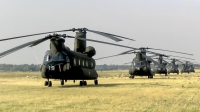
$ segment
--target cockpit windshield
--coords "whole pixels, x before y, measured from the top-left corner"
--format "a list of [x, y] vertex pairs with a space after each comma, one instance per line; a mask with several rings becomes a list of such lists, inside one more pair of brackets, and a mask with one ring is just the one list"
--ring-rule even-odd
[[51, 59], [50, 54], [48, 51], [45, 53], [44, 60], [44, 62], [50, 61], [50, 57]]

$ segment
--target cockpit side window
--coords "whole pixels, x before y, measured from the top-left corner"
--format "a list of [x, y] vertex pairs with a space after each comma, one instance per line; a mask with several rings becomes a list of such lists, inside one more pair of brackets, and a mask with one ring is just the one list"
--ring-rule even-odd
[[49, 52], [46, 52], [44, 58], [44, 62], [46, 62], [51, 60], [51, 56]]

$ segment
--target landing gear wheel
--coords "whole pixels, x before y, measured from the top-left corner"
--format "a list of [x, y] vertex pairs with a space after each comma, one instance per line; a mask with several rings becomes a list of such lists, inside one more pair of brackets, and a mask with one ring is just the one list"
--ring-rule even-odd
[[165, 75], [166, 76], [168, 76], [167, 72]]
[[128, 78], [134, 79], [134, 76], [132, 75]]
[[44, 84], [44, 86], [47, 86], [48, 85], [48, 81], [45, 81]]
[[61, 85], [64, 85], [64, 80], [61, 80]]
[[150, 78], [148, 79], [153, 78], [153, 75], [147, 77]]
[[52, 87], [52, 82], [50, 80], [48, 83], [48, 87]]
[[94, 81], [95, 86], [96, 85], [98, 85], [98, 80], [96, 78]]
[[87, 86], [85, 85], [87, 85], [87, 81], [83, 81], [83, 85]]
[[83, 86], [83, 81], [80, 81], [79, 85], [82, 86]]

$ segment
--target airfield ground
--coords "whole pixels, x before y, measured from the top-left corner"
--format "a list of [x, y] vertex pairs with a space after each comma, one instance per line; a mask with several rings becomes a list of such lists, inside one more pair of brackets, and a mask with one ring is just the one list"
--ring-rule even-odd
[[[51, 87], [47, 87], [43, 86], [45, 79], [42, 79], [39, 72], [0, 72], [0, 111], [11, 112], [77, 112], [81, 111], [86, 112], [100, 112], [104, 111], [111, 112], [134, 112], [148, 111], [159, 112], [190, 112], [194, 111], [195, 112], [200, 111], [200, 73], [183, 74], [171, 74], [167, 76], [157, 74], [153, 79], [147, 79], [147, 77], [136, 77], [136, 79], [129, 79], [128, 71], [99, 71], [99, 85], [94, 85], [93, 81], [87, 81], [88, 85], [80, 87], [79, 82], [73, 83], [73, 81], [69, 81], [62, 87], [59, 80], [52, 80], [53, 86]], [[200, 72], [200, 70], [196, 71]]]

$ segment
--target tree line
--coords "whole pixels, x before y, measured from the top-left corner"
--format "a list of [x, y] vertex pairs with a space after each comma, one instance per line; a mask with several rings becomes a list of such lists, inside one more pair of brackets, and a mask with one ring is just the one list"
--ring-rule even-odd
[[[41, 65], [35, 64], [23, 64], [19, 65], [13, 64], [0, 64], [0, 71], [25, 71], [23, 72], [32, 71], [40, 71]], [[103, 64], [105, 65], [96, 65], [95, 69], [99, 71], [106, 70], [119, 70], [117, 69], [121, 70], [125, 70], [129, 69], [129, 66], [127, 65], [109, 65]]]
[[[25, 71], [23, 72], [32, 71], [40, 71], [41, 65], [37, 64], [23, 64], [19, 65], [11, 64], [0, 64], [0, 71]], [[103, 64], [105, 65], [96, 65], [95, 69], [98, 71], [113, 70], [128, 70], [130, 67], [130, 65], [109, 65]], [[200, 65], [195, 65], [195, 68], [200, 68]]]

